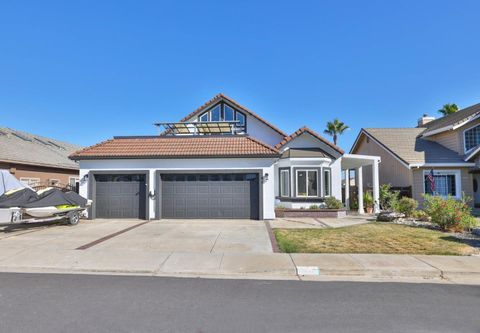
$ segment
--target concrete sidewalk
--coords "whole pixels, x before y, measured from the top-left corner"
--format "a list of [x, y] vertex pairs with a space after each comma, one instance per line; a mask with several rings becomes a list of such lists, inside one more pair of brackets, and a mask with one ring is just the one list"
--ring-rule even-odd
[[388, 255], [376, 254], [299, 254], [267, 253], [169, 252], [120, 249], [113, 251], [104, 251], [101, 247], [84, 250], [23, 250], [17, 247], [0, 253], [0, 271], [5, 272], [97, 273], [106, 274], [134, 274], [160, 276], [175, 276], [229, 278], [303, 280], [330, 280], [428, 282], [480, 284], [480, 257]]

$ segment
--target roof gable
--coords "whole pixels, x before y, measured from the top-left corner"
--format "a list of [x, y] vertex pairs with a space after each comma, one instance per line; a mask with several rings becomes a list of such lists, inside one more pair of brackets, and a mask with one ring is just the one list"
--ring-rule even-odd
[[447, 148], [438, 143], [422, 138], [421, 135], [425, 129], [423, 128], [363, 128], [360, 132], [351, 150], [353, 154], [361, 136], [364, 135], [372, 139], [388, 152], [410, 167], [413, 165], [430, 164], [432, 163], [437, 164], [464, 163], [463, 158], [454, 151]]
[[[284, 137], [285, 138], [274, 147], [280, 149], [285, 146], [304, 135], [309, 135], [315, 140], [321, 143], [321, 148], [329, 155], [335, 158], [337, 158], [344, 154], [344, 151], [339, 147], [335, 145], [317, 133], [305, 126], [288, 136]], [[302, 147], [305, 148], [311, 148], [309, 147]]]
[[242, 105], [231, 98], [221, 93], [215, 96], [211, 99], [185, 117], [180, 120], [180, 122], [185, 122], [209, 109], [209, 108], [222, 101], [226, 102], [227, 104], [231, 104], [232, 106], [256, 119], [270, 128], [282, 136], [287, 136], [287, 134], [258, 115], [252, 111]]
[[454, 113], [440, 118], [435, 120], [428, 123], [423, 127], [425, 130], [423, 136], [431, 135], [460, 127], [471, 121], [480, 117], [480, 103], [468, 107], [460, 110]]

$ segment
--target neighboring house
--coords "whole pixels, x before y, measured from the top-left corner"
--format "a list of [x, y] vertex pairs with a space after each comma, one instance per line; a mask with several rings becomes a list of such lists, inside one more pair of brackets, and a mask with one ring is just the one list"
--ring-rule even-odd
[[342, 169], [374, 164], [378, 167], [379, 157], [344, 156], [342, 150], [308, 128], [302, 128], [290, 136], [253, 112], [223, 94], [219, 94], [177, 123], [158, 123], [165, 128], [161, 135], [150, 136], [117, 137], [71, 154], [71, 158], [80, 162], [80, 194], [94, 201], [89, 213], [90, 218], [140, 218], [144, 219], [177, 218], [236, 218], [271, 219], [275, 217], [274, 206], [281, 204], [287, 207], [308, 207], [313, 204], [321, 204], [325, 197], [332, 196], [342, 199]]
[[33, 134], [23, 132], [7, 128], [0, 128], [0, 169], [6, 169], [18, 179], [25, 184], [32, 186], [47, 186], [52, 185], [63, 186], [70, 185], [75, 186], [79, 179], [79, 168], [78, 164], [67, 157], [72, 153], [82, 147], [75, 145]]
[[[437, 119], [425, 115], [419, 119], [417, 128], [365, 128], [361, 130], [352, 148], [350, 153], [361, 154], [373, 154], [382, 157], [379, 176], [381, 184], [389, 183], [395, 187], [411, 187], [412, 197], [422, 203], [424, 193], [431, 193], [431, 186], [426, 177], [433, 169], [435, 182], [435, 194], [460, 198], [463, 193], [472, 198], [475, 205], [480, 205], [480, 191], [479, 187], [480, 177], [480, 104], [476, 104], [450, 115]], [[364, 185], [368, 186], [371, 182], [367, 173]]]

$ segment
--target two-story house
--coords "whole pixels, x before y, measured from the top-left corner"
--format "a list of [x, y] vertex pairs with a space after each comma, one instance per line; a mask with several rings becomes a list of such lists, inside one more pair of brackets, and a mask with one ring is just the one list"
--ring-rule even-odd
[[[378, 180], [379, 157], [344, 155], [343, 150], [310, 129], [302, 127], [290, 136], [258, 115], [225, 95], [219, 94], [178, 122], [158, 123], [165, 130], [159, 135], [151, 136], [117, 137], [74, 153], [71, 157], [80, 163], [80, 194], [94, 201], [89, 212], [89, 218], [139, 218], [143, 219], [184, 218], [226, 218], [271, 219], [275, 217], [274, 207], [280, 204], [288, 208], [307, 208], [313, 204], [321, 205], [325, 198], [331, 196], [342, 199], [342, 170], [372, 165], [373, 180]], [[378, 198], [378, 182], [373, 194]]]
[[[417, 127], [411, 128], [363, 128], [349, 152], [357, 154], [371, 154], [380, 156], [382, 160], [379, 170], [380, 184], [390, 183], [393, 187], [406, 187], [411, 186], [412, 197], [422, 203], [424, 193], [432, 193], [432, 186], [428, 176], [433, 170], [434, 184], [434, 194], [444, 196], [461, 197], [463, 193], [472, 198], [472, 205], [480, 205], [480, 191], [479, 187], [480, 177], [480, 122], [480, 104], [476, 104], [449, 115], [436, 119], [425, 115], [419, 119]], [[367, 171], [364, 184], [368, 186], [371, 182]]]

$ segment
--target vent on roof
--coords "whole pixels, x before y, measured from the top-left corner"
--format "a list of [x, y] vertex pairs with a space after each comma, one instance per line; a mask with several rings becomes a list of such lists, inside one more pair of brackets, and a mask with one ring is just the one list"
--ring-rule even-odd
[[57, 144], [56, 143], [49, 140], [48, 141], [49, 144], [54, 146], [60, 149], [65, 149], [65, 148]]
[[12, 134], [21, 139], [25, 141], [27, 141], [31, 142], [32, 140], [32, 139], [20, 133], [14, 132]]

